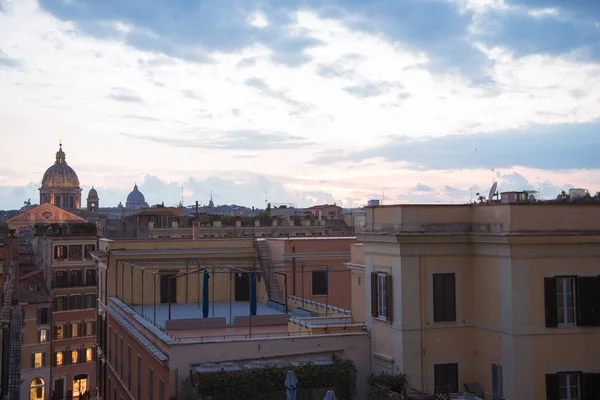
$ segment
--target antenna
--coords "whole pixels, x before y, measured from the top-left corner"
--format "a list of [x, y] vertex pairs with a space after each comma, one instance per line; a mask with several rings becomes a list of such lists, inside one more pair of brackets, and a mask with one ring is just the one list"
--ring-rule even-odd
[[268, 199], [267, 190], [265, 190], [265, 210], [267, 209], [268, 205]]
[[540, 178], [538, 175], [537, 179], [538, 187], [538, 194], [539, 200], [542, 200], [541, 191]]
[[492, 201], [496, 194], [497, 184], [497, 182], [494, 182], [491, 187], [488, 196], [488, 201]]
[[181, 202], [183, 208], [184, 200], [184, 189], [185, 188], [181, 187], [182, 196], [181, 197]]

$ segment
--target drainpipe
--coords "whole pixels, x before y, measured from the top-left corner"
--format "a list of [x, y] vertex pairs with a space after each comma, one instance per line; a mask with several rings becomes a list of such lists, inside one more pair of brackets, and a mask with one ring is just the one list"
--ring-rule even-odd
[[[293, 283], [292, 281], [293, 287], [293, 295], [296, 296], [296, 261], [294, 256], [292, 259], [293, 279]], [[292, 245], [292, 253], [296, 253], [296, 250], [295, 245]], [[286, 300], [286, 305], [287, 303], [287, 298]]]
[[421, 316], [420, 320], [421, 360], [421, 392], [425, 394], [425, 350], [424, 345], [425, 341], [424, 324], [424, 320], [426, 317], [426, 313], [425, 302], [427, 298], [426, 293], [427, 289], [426, 284], [426, 277], [423, 271], [424, 266], [423, 253], [423, 243], [420, 247], [419, 268], [420, 289], [421, 297]]

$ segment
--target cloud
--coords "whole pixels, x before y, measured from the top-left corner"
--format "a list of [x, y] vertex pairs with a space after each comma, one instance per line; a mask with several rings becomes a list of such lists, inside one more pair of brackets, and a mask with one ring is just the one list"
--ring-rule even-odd
[[112, 93], [108, 97], [114, 100], [123, 102], [138, 103], [142, 102], [142, 99], [133, 91], [129, 89], [120, 87], [115, 87], [117, 88], [112, 88]]
[[137, 135], [126, 133], [121, 133], [122, 135], [133, 139], [146, 140], [166, 144], [177, 147], [185, 147], [210, 148], [228, 150], [264, 150], [290, 148], [295, 148], [310, 145], [304, 138], [281, 132], [266, 132], [247, 130], [240, 130], [242, 131], [229, 132], [218, 135], [208, 134], [205, 132], [200, 132], [192, 137], [183, 138], [169, 137], [162, 137], [154, 135]]
[[286, 92], [282, 90], [278, 90], [271, 88], [269, 84], [267, 84], [265, 80], [254, 77], [245, 80], [247, 85], [256, 89], [263, 95], [275, 99], [284, 103], [290, 106], [298, 112], [302, 112], [303, 113], [308, 111], [311, 109], [311, 105], [302, 103], [288, 96]]
[[374, 97], [379, 95], [385, 90], [381, 87], [371, 83], [367, 83], [367, 84], [359, 86], [348, 87], [344, 88], [345, 91], [352, 95], [362, 98]]
[[351, 155], [350, 160], [358, 161], [376, 157], [382, 157], [391, 161], [405, 161], [409, 168], [422, 169], [435, 169], [508, 168], [515, 166], [522, 166], [531, 168], [556, 170], [565, 169], [593, 169], [600, 168], [600, 160], [594, 150], [600, 148], [600, 138], [598, 134], [600, 122], [586, 124], [568, 125], [533, 126], [528, 128], [481, 134], [450, 135], [439, 137], [425, 137], [421, 139], [414, 139], [404, 136], [395, 137], [385, 144]]
[[21, 65], [20, 61], [16, 59], [10, 57], [0, 49], [0, 67], [16, 67]]
[[248, 19], [248, 23], [253, 26], [257, 28], [264, 28], [268, 26], [269, 22], [265, 14], [259, 11], [258, 11], [251, 14]]
[[414, 189], [415, 191], [422, 192], [431, 192], [435, 190], [432, 187], [418, 183]]

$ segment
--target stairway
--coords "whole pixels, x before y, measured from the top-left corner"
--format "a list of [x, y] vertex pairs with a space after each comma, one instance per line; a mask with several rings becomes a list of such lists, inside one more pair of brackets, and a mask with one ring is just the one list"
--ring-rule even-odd
[[282, 291], [273, 265], [267, 241], [263, 239], [255, 239], [255, 246], [259, 262], [265, 278], [265, 282], [269, 299], [269, 300], [285, 304]]
[[6, 397], [7, 400], [18, 400], [20, 397], [19, 393], [20, 389], [21, 369], [21, 351], [23, 340], [23, 323], [20, 304], [18, 304], [13, 306], [11, 314], [10, 333], [10, 346], [9, 350], [10, 356], [8, 376], [8, 387]]

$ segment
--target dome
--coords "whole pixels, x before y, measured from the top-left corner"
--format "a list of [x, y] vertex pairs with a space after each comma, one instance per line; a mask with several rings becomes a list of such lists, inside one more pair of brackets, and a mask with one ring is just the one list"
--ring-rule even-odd
[[148, 204], [146, 203], [144, 195], [138, 190], [137, 183], [127, 197], [125, 208], [130, 209], [134, 209], [147, 208]]
[[89, 192], [88, 194], [88, 198], [97, 198], [98, 196], [98, 194], [94, 187], [92, 187]]
[[66, 154], [63, 152], [61, 143], [59, 150], [56, 154], [56, 163], [46, 170], [42, 180], [42, 188], [79, 188], [80, 185], [78, 177], [74, 170], [66, 164]]
[[133, 191], [128, 194], [126, 202], [131, 203], [139, 202], [143, 203], [145, 202], [145, 198], [143, 194], [138, 190], [137, 183], [134, 187]]

